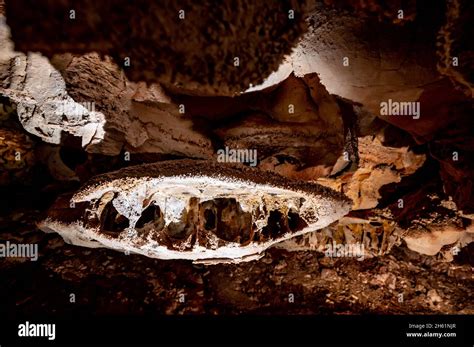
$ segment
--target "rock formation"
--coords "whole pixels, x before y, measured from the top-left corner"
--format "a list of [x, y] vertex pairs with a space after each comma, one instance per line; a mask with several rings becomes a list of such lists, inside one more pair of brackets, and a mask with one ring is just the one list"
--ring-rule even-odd
[[[289, 54], [300, 35], [306, 30], [305, 15], [305, 2], [292, 0], [268, 3], [243, 0], [230, 4], [224, 3], [217, 5], [212, 1], [197, 2], [191, 1], [170, 1], [152, 4], [146, 1], [124, 1], [87, 1], [78, 6], [72, 1], [53, 1], [45, 4], [34, 1], [12, 1], [6, 3], [7, 16], [16, 44], [15, 49], [22, 52], [38, 51], [49, 57], [57, 53], [69, 53], [82, 54], [93, 52], [114, 57], [117, 64], [121, 66], [131, 80], [164, 83], [194, 91], [225, 95], [238, 93], [246, 89], [252, 84], [259, 84], [271, 72], [275, 70], [285, 54]], [[38, 12], [42, 13], [43, 21], [33, 20]], [[24, 8], [30, 9], [25, 13]]]
[[[474, 153], [472, 29], [473, 4], [468, 0], [336, 0], [255, 2], [169, 1], [154, 5], [144, 1], [83, 1], [80, 6], [68, 0], [0, 2], [0, 195], [9, 198], [0, 200], [0, 239], [41, 244], [38, 279], [61, 278], [55, 285], [96, 286], [106, 288], [108, 281], [132, 294], [131, 280], [139, 282], [144, 299], [168, 313], [415, 313], [472, 314], [472, 273], [474, 245]], [[301, 305], [282, 304], [274, 288], [301, 294]], [[0, 269], [14, 272], [26, 262], [7, 261]], [[175, 297], [188, 289], [191, 304], [180, 306]], [[125, 307], [119, 296], [104, 305], [107, 313], [115, 305]], [[14, 275], [6, 276], [7, 288], [18, 289]], [[18, 298], [20, 310], [29, 311], [28, 298]], [[405, 304], [396, 299], [404, 294]]]
[[69, 200], [60, 200], [40, 226], [44, 231], [59, 232], [67, 242], [77, 245], [91, 247], [107, 247], [163, 259], [188, 259], [204, 261], [217, 258], [217, 262], [237, 262], [263, 256], [262, 252], [273, 244], [289, 238], [322, 228], [344, 215], [349, 209], [349, 200], [330, 190], [316, 184], [287, 180], [278, 175], [266, 174], [243, 167], [234, 167], [207, 161], [174, 160], [160, 163], [128, 168], [99, 177], [90, 182]]

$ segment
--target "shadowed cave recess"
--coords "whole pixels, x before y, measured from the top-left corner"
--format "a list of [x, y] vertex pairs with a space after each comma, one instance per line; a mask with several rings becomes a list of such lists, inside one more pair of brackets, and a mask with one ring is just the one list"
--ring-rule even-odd
[[[38, 245], [38, 260], [1, 253], [0, 311], [9, 317], [44, 311], [63, 318], [75, 314], [211, 314], [216, 315], [259, 314], [474, 314], [474, 231], [473, 2], [469, 0], [375, 0], [189, 1], [112, 1], [0, 0], [0, 243]], [[74, 290], [78, 299], [74, 306], [63, 305], [62, 298]], [[185, 291], [186, 303], [175, 299]]]

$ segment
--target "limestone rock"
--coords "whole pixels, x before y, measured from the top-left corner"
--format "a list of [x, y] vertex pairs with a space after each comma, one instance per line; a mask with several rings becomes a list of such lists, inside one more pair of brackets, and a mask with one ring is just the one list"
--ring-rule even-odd
[[[23, 52], [38, 51], [49, 57], [59, 53], [84, 54], [94, 52], [114, 57], [116, 64], [123, 66], [129, 80], [161, 83], [207, 94], [232, 95], [262, 82], [264, 78], [277, 68], [284, 55], [289, 54], [299, 37], [306, 29], [306, 1], [289, 0], [274, 2], [259, 2], [240, 0], [233, 3], [208, 1], [168, 1], [153, 3], [142, 0], [131, 2], [125, 0], [113, 1], [100, 1], [86, 0], [79, 6], [72, 1], [52, 1], [40, 4], [36, 1], [22, 0], [7, 2], [6, 11], [16, 49]], [[37, 20], [36, 13], [42, 13], [42, 20]]]
[[358, 141], [360, 164], [356, 171], [351, 173], [343, 173], [337, 177], [331, 178], [322, 177], [318, 181], [319, 183], [340, 191], [344, 191], [348, 197], [352, 199], [353, 203], [353, 210], [371, 209], [377, 206], [381, 197], [379, 190], [386, 185], [392, 183], [400, 182], [402, 177], [410, 175], [420, 168], [426, 159], [426, 155], [414, 153], [407, 145], [399, 148], [395, 147], [385, 146], [382, 143], [384, 137], [383, 132], [378, 135], [369, 135], [359, 138]]
[[78, 56], [67, 55], [55, 56], [52, 62], [58, 70], [44, 57], [33, 52], [27, 56], [13, 51], [8, 36], [8, 30], [4, 23], [4, 18], [0, 18], [0, 40], [5, 44], [0, 51], [0, 94], [10, 99], [16, 106], [18, 117], [25, 130], [51, 144], [61, 144], [65, 138], [73, 136], [81, 139], [81, 144], [88, 152], [109, 155], [117, 155], [124, 151], [132, 153], [149, 153], [168, 154], [200, 158], [209, 158], [213, 153], [210, 139], [193, 129], [193, 123], [186, 115], [179, 113], [179, 105], [173, 104], [170, 99], [159, 86], [150, 86], [150, 90], [142, 85], [129, 82], [119, 68], [108, 58], [101, 59], [97, 54]]
[[388, 216], [384, 217], [376, 214], [364, 218], [360, 218], [351, 216], [345, 216], [328, 226], [319, 230], [287, 240], [275, 245], [275, 247], [291, 251], [315, 251], [324, 253], [326, 256], [335, 258], [350, 257], [358, 258], [360, 260], [390, 253], [393, 247], [400, 243], [402, 232], [395, 221]]
[[316, 184], [286, 179], [281, 176], [240, 166], [219, 165], [208, 161], [177, 160], [132, 167], [98, 177], [92, 180], [70, 199], [60, 199], [50, 212], [49, 217], [38, 225], [45, 232], [57, 232], [69, 243], [89, 247], [105, 247], [165, 259], [189, 259], [197, 261], [236, 262], [254, 259], [261, 256], [263, 251], [277, 242], [325, 227], [349, 211], [348, 200], [338, 193]]
[[314, 180], [322, 176], [328, 176], [344, 147], [344, 126], [340, 108], [335, 98], [329, 94], [319, 80], [316, 74], [310, 74], [301, 79], [291, 75], [279, 85], [272, 89], [249, 93], [240, 97], [247, 106], [246, 111], [242, 111], [243, 116], [236, 117], [214, 131], [226, 147], [256, 149], [258, 154], [260, 168], [266, 170], [277, 172], [287, 177], [309, 180]]

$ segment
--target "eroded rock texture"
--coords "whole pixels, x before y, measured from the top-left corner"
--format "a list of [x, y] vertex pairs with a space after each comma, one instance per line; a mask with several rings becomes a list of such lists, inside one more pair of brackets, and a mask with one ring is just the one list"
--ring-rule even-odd
[[317, 181], [322, 184], [344, 192], [353, 202], [353, 210], [360, 210], [373, 208], [377, 206], [381, 197], [380, 192], [380, 188], [388, 184], [400, 182], [404, 176], [411, 175], [415, 173], [423, 164], [426, 158], [425, 154], [417, 154], [410, 150], [409, 146], [393, 147], [383, 144], [385, 141], [385, 131], [389, 130], [386, 128], [377, 134], [364, 136], [358, 138], [358, 147], [359, 167], [353, 172], [343, 172], [336, 176], [332, 177], [322, 177]]
[[55, 57], [52, 61], [58, 69], [54, 68], [46, 58], [34, 53], [25, 56], [8, 48], [9, 43], [5, 26], [3, 24], [3, 41], [6, 45], [2, 47], [1, 61], [2, 76], [0, 93], [15, 104], [19, 119], [26, 131], [41, 138], [43, 141], [54, 144], [62, 144], [68, 136], [79, 138], [82, 146], [92, 153], [99, 153], [109, 155], [117, 155], [124, 151], [135, 153], [162, 153], [201, 158], [211, 157], [211, 141], [193, 129], [193, 123], [179, 112], [179, 106], [172, 103], [159, 86], [149, 88], [128, 81], [121, 70], [108, 58], [100, 59], [97, 54], [93, 54], [77, 57], [66, 55]]
[[99, 142], [104, 136], [103, 125], [105, 121], [103, 114], [89, 110], [82, 105], [75, 102], [67, 93], [64, 81], [59, 73], [52, 67], [47, 59], [38, 54], [33, 53], [26, 55], [13, 51], [4, 17], [0, 17], [0, 40], [2, 44], [0, 50], [0, 93], [3, 97], [7, 97], [14, 104], [20, 121], [25, 129], [32, 134], [37, 136], [50, 143], [60, 144], [64, 132], [81, 138], [83, 146]]
[[159, 85], [148, 86], [129, 82], [122, 71], [109, 59], [100, 59], [96, 53], [82, 56], [57, 56], [52, 62], [57, 65], [64, 79], [70, 94], [77, 101], [87, 103], [93, 103], [95, 107], [103, 113], [106, 121], [104, 125], [107, 136], [102, 142], [89, 150], [93, 152], [117, 156], [122, 150], [132, 153], [152, 153], [169, 154], [200, 158], [209, 158], [212, 154], [211, 142], [207, 137], [194, 129], [193, 122], [180, 110], [180, 106], [172, 102], [170, 98]]
[[[474, 229], [474, 135], [472, 87], [472, 3], [468, 0], [425, 1], [332, 0], [305, 2], [165, 2], [143, 6], [144, 2], [85, 1], [79, 5], [66, 1], [7, 1], [5, 20], [0, 2], [0, 196], [9, 197], [0, 201], [0, 239], [41, 244], [40, 264], [32, 270], [23, 259], [0, 263], [0, 268], [7, 273], [6, 288], [15, 292], [15, 308], [38, 310], [16, 281], [19, 267], [36, 275], [34, 283], [45, 281], [54, 289], [66, 286], [108, 294], [106, 300], [97, 295], [101, 311], [158, 309], [168, 314], [199, 313], [449, 313], [472, 314]], [[419, 112], [400, 115], [382, 112], [382, 102], [414, 103]], [[252, 151], [255, 160], [233, 165], [221, 151]], [[55, 302], [50, 293], [39, 292], [44, 301]], [[289, 304], [288, 293], [295, 293], [297, 304]], [[186, 292], [186, 306], [175, 299]], [[147, 301], [136, 303], [137, 296]]]
[[[147, 1], [86, 1], [80, 5], [66, 1], [15, 1], [7, 2], [6, 10], [17, 51], [38, 51], [50, 57], [55, 54], [67, 52], [82, 54], [92, 52], [113, 56], [131, 80], [154, 82], [176, 85], [191, 90], [204, 90], [208, 93], [223, 95], [238, 93], [248, 88], [250, 84], [259, 84], [271, 72], [275, 70], [285, 54], [289, 54], [299, 37], [305, 30], [305, 1], [257, 2], [242, 0], [237, 2], [216, 4], [213, 0], [197, 3], [193, 1], [167, 1], [154, 4]], [[40, 11], [43, 17], [42, 21], [34, 20]], [[25, 13], [24, 8], [30, 9]]]
[[[472, 28], [467, 23], [472, 21], [472, 3], [468, 1], [439, 1], [396, 2], [387, 4], [378, 1], [364, 2], [352, 1], [348, 2], [328, 1], [331, 6], [316, 3], [309, 17], [310, 29], [293, 52], [275, 74], [270, 75], [264, 87], [281, 82], [291, 72], [300, 77], [316, 71], [329, 92], [361, 104], [369, 112], [410, 133], [417, 143], [429, 143], [434, 149], [433, 156], [440, 161], [445, 185], [459, 206], [467, 211], [472, 211], [472, 183], [473, 169], [467, 162], [472, 153], [468, 149], [474, 127], [471, 115], [473, 110], [472, 87], [472, 40], [466, 39], [464, 35], [472, 35]], [[381, 104], [390, 100], [400, 102], [418, 102], [420, 111], [418, 115], [385, 115], [381, 110]], [[399, 10], [403, 10], [403, 18], [397, 21]], [[452, 160], [454, 153], [458, 153], [458, 160]], [[359, 15], [354, 17], [354, 8]]]
[[129, 168], [96, 178], [85, 186], [69, 200], [60, 200], [45, 221], [40, 224], [40, 229], [57, 232], [72, 244], [91, 247], [106, 247], [164, 259], [188, 259], [206, 261], [214, 258], [236, 262], [261, 256], [265, 249], [282, 240], [324, 227], [345, 214], [349, 209], [349, 201], [341, 195], [316, 184], [288, 180], [280, 176], [236, 166], [220, 165], [207, 161], [172, 161]]

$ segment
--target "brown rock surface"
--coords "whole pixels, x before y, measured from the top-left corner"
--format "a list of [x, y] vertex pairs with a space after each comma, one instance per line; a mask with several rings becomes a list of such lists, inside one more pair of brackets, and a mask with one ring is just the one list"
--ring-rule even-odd
[[[244, 0], [222, 4], [166, 1], [144, 7], [145, 1], [84, 1], [81, 6], [66, 0], [8, 1], [6, 9], [17, 51], [37, 49], [45, 54], [15, 52], [0, 4], [0, 197], [0, 241], [39, 244], [39, 261], [9, 256], [0, 262], [0, 312], [7, 316], [35, 313], [62, 316], [96, 314], [350, 314], [473, 314], [474, 216], [474, 124], [472, 118], [472, 0], [328, 0], [312, 2], [308, 8], [292, 0], [257, 4]], [[256, 151], [256, 168], [226, 164], [217, 151], [224, 148]], [[419, 102], [420, 115], [381, 115], [381, 101]], [[305, 27], [303, 18], [307, 9], [309, 32], [297, 42]], [[36, 224], [47, 231], [58, 231], [64, 238], [37, 230]], [[70, 292], [77, 293], [77, 304], [69, 305]], [[287, 17], [294, 7], [295, 19]], [[178, 19], [182, 8], [185, 20]]]
[[[193, 123], [178, 111], [179, 106], [171, 103], [169, 98], [161, 91], [152, 86], [148, 92], [142, 85], [137, 85], [128, 81], [121, 70], [108, 58], [100, 59], [96, 53], [78, 57], [67, 55], [54, 57], [53, 63], [59, 68], [58, 72], [44, 57], [32, 53], [28, 57], [10, 50], [5, 45], [1, 51], [0, 76], [5, 76], [1, 81], [0, 93], [16, 105], [18, 116], [25, 130], [49, 143], [60, 144], [69, 136], [80, 137], [82, 146], [89, 152], [110, 155], [117, 155], [124, 151], [135, 153], [169, 154], [201, 158], [211, 157], [212, 153], [211, 141], [204, 135], [193, 129]], [[3, 42], [9, 42], [5, 36]]]
[[[52, 1], [42, 2], [24, 0], [7, 2], [6, 11], [16, 49], [23, 52], [38, 51], [49, 57], [57, 53], [70, 53], [83, 54], [95, 51], [103, 55], [113, 56], [117, 64], [125, 67], [126, 75], [133, 81], [158, 82], [216, 95], [231, 95], [247, 89], [250, 84], [259, 84], [269, 74], [277, 68], [284, 55], [289, 53], [299, 37], [306, 30], [305, 17], [305, 2], [298, 1], [258, 2], [242, 0], [233, 3], [206, 1], [197, 3], [193, 1], [169, 1], [156, 3], [145, 1], [99, 1], [87, 0], [78, 5], [71, 1]], [[36, 13], [42, 13], [42, 21], [36, 21]]]
[[18, 182], [27, 178], [31, 175], [31, 168], [36, 163], [37, 159], [35, 155], [34, 144], [26, 135], [19, 131], [0, 128], [0, 185], [5, 185], [10, 184], [15, 181]]
[[[259, 261], [239, 264], [224, 264], [202, 267], [183, 261], [165, 261], [133, 255], [125, 255], [109, 250], [91, 250], [64, 244], [59, 236], [25, 232], [21, 239], [40, 242], [41, 262], [4, 261], [0, 265], [4, 278], [0, 291], [2, 313], [9, 317], [19, 314], [47, 313], [51, 316], [117, 314], [174, 314], [178, 315], [201, 314], [262, 314], [266, 315], [285, 314], [454, 314], [473, 314], [473, 293], [472, 264], [467, 262], [464, 251], [455, 257], [454, 266], [405, 249], [394, 249], [390, 254], [362, 261], [346, 258], [331, 259], [312, 252], [287, 252], [274, 249]], [[25, 291], [24, 282], [37, 289], [33, 292]], [[76, 304], [69, 304], [70, 293], [76, 294]], [[185, 294], [185, 302], [179, 302], [180, 294]], [[11, 238], [8, 233], [2, 232], [2, 238]], [[294, 302], [289, 302], [290, 293], [294, 296]], [[400, 303], [400, 293], [404, 299]]]

